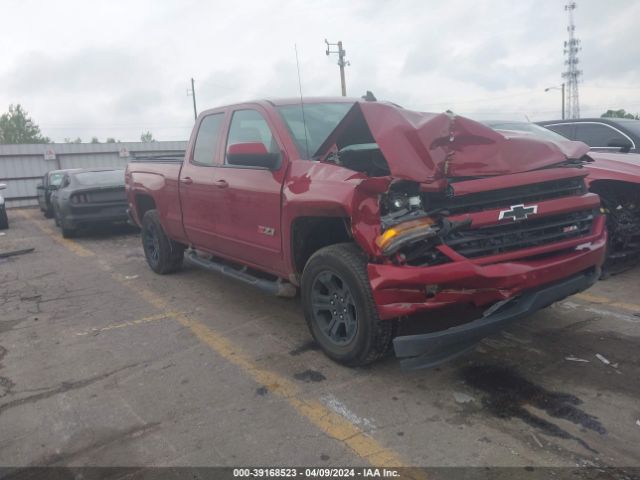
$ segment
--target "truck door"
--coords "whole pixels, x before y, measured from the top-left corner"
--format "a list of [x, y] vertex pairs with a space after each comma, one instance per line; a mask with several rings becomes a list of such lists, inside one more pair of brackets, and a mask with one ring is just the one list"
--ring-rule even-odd
[[[246, 108], [233, 111], [229, 126], [223, 162], [217, 170], [216, 204], [220, 213], [219, 222], [216, 226], [219, 243], [217, 247], [222, 254], [246, 263], [264, 267], [269, 271], [277, 270], [282, 264], [282, 233], [280, 229], [281, 193], [286, 167], [286, 161], [283, 157], [283, 148], [264, 112]], [[226, 153], [229, 146], [240, 143], [262, 143], [268, 152], [277, 154], [280, 158], [279, 166], [272, 169], [265, 167], [229, 164]]]
[[220, 135], [224, 121], [224, 111], [203, 117], [199, 124], [193, 149], [186, 157], [180, 172], [179, 187], [183, 224], [187, 238], [197, 247], [207, 250], [216, 250], [216, 214], [218, 210], [217, 199], [213, 193], [218, 190], [216, 186], [216, 160], [221, 154]]

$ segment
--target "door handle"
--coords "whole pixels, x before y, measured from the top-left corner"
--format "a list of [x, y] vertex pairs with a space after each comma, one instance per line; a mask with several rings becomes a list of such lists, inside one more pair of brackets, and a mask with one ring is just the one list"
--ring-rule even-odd
[[182, 183], [189, 185], [193, 183], [193, 181], [191, 177], [183, 177], [181, 180]]
[[227, 188], [228, 186], [228, 184], [226, 180], [222, 179], [218, 180], [213, 182], [216, 187], [221, 188]]

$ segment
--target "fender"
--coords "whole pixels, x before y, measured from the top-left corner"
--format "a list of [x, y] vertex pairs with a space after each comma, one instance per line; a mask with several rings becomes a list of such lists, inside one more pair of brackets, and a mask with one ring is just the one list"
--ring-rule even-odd
[[640, 154], [626, 153], [615, 153], [597, 152], [593, 151], [588, 154], [594, 161], [585, 167], [589, 173], [586, 179], [588, 185], [590, 188], [592, 183], [604, 180], [615, 181], [620, 181], [630, 183], [640, 184]]
[[[334, 164], [304, 160], [295, 160], [291, 162], [288, 178], [284, 185], [283, 195], [282, 224], [292, 226], [296, 218], [305, 216], [326, 217], [339, 217], [349, 219], [352, 237], [369, 256], [375, 257], [381, 254], [374, 240], [380, 233], [380, 216], [377, 196], [387, 190], [393, 179], [389, 177], [368, 177], [364, 174]], [[289, 263], [293, 266], [293, 256], [290, 250], [292, 232], [288, 229], [283, 230], [283, 242]]]

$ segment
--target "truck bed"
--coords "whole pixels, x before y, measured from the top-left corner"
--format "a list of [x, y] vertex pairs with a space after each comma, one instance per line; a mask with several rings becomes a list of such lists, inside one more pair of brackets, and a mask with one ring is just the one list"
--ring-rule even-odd
[[179, 177], [182, 164], [182, 157], [172, 157], [163, 158], [155, 157], [143, 160], [137, 159], [129, 163], [126, 175], [130, 178], [127, 182], [127, 194], [129, 201], [130, 212], [133, 219], [138, 225], [142, 226], [142, 219], [138, 214], [138, 209], [146, 201], [154, 202], [156, 208], [161, 216], [161, 220], [166, 229], [169, 236], [179, 241], [187, 241], [182, 222], [182, 215], [180, 206], [179, 187]]

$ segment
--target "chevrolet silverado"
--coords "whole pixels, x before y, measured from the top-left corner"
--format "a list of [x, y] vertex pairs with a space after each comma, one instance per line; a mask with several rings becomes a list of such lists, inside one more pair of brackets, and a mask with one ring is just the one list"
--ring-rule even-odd
[[431, 114], [404, 109], [391, 103], [340, 98], [313, 98], [248, 102], [207, 110], [198, 116], [184, 158], [164, 157], [130, 162], [125, 175], [130, 216], [139, 225], [147, 264], [160, 275], [178, 270], [184, 260], [281, 296], [300, 295], [306, 321], [313, 337], [331, 359], [353, 367], [377, 360], [393, 348], [405, 368], [430, 367], [471, 349], [480, 339], [557, 301], [591, 286], [598, 279], [606, 248], [606, 229], [598, 195], [587, 191], [585, 181], [588, 146], [579, 142], [557, 143], [514, 133], [506, 136], [472, 120], [449, 113]]

